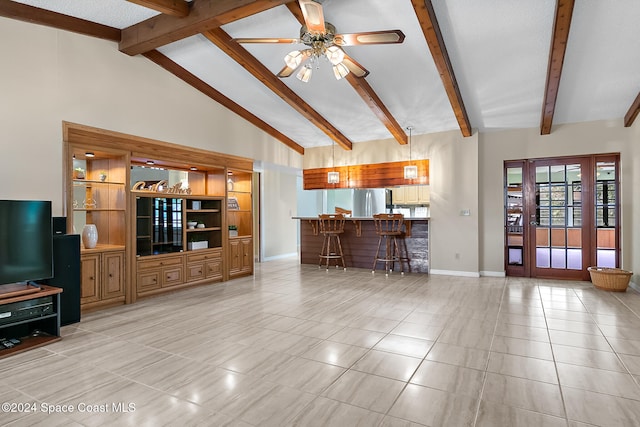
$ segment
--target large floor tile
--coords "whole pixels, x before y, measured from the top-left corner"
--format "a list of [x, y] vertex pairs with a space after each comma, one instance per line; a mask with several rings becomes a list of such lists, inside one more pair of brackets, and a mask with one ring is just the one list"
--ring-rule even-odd
[[382, 413], [386, 413], [403, 389], [405, 384], [404, 382], [351, 370], [345, 373], [324, 392], [322, 396], [373, 411]]
[[560, 417], [565, 417], [565, 412], [563, 406], [559, 385], [530, 380], [488, 372], [486, 378], [482, 398], [484, 401], [515, 407], [532, 411]]
[[474, 427], [496, 427], [500, 426], [509, 427], [566, 427], [566, 419], [526, 410], [520, 408], [489, 402], [483, 400], [480, 404], [478, 416]]
[[633, 399], [640, 401], [640, 386], [636, 383], [631, 375], [627, 373], [604, 370], [561, 363], [557, 363], [557, 369], [561, 385], [606, 394]]
[[491, 352], [487, 371], [522, 378], [557, 384], [558, 382], [554, 364], [552, 361], [513, 355]]
[[553, 360], [553, 355], [549, 343], [538, 341], [527, 340], [502, 336], [494, 336], [492, 344], [491, 351], [496, 352], [522, 356], [549, 360]]
[[424, 358], [424, 357], [432, 346], [434, 342], [423, 339], [393, 334], [388, 334], [377, 343], [374, 348], [380, 350], [404, 355], [413, 357]]
[[556, 362], [571, 364], [595, 368], [623, 372], [626, 371], [615, 352], [595, 350], [557, 344], [553, 344], [553, 351]]
[[406, 382], [413, 376], [416, 370], [421, 363], [421, 359], [408, 356], [375, 350], [371, 350], [357, 362], [353, 365], [351, 369], [358, 371], [372, 374]]
[[484, 371], [436, 362], [424, 360], [410, 381], [412, 383], [444, 391], [456, 394], [465, 395], [476, 398], [480, 395], [485, 375]]
[[602, 394], [568, 387], [563, 387], [563, 394], [567, 410], [568, 419], [599, 426], [624, 427], [636, 426], [640, 425], [640, 403], [636, 400], [627, 399], [606, 394]]
[[441, 343], [435, 343], [434, 345], [426, 357], [427, 360], [435, 361], [480, 370], [486, 370], [490, 352], [485, 350], [476, 349]]
[[473, 426], [477, 404], [477, 399], [466, 396], [457, 395], [413, 384], [408, 384], [389, 412], [389, 415], [429, 426]]

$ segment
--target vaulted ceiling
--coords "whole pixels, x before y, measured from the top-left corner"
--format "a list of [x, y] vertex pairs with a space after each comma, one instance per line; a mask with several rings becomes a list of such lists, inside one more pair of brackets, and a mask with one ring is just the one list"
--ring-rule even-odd
[[323, 6], [325, 20], [335, 25], [338, 34], [399, 29], [406, 36], [402, 44], [344, 46], [346, 53], [371, 73], [363, 78], [351, 74], [337, 81], [328, 62], [314, 69], [311, 80], [306, 84], [294, 77], [279, 78], [275, 75], [283, 68], [285, 55], [302, 45], [278, 44], [240, 44], [232, 39], [257, 37], [298, 38], [303, 17], [297, 1], [287, 0], [9, 0], [0, 2], [0, 15], [115, 41], [114, 47], [124, 54], [144, 56], [244, 118], [298, 152], [304, 153], [304, 148], [334, 144], [350, 149], [353, 143], [387, 138], [406, 145], [408, 126], [414, 135], [458, 129], [463, 136], [496, 130], [539, 127], [542, 135], [553, 132], [553, 125], [607, 119], [621, 119], [621, 125], [630, 126], [640, 110], [640, 39], [636, 30], [640, 14], [640, 2], [633, 0], [572, 1], [568, 0], [315, 0]]

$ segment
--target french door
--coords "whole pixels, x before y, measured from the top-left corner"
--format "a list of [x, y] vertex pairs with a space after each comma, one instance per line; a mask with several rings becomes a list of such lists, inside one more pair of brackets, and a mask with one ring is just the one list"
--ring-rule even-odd
[[505, 258], [507, 275], [531, 277], [589, 280], [588, 267], [592, 265], [615, 267], [619, 265], [618, 155], [593, 156], [538, 159], [505, 162]]

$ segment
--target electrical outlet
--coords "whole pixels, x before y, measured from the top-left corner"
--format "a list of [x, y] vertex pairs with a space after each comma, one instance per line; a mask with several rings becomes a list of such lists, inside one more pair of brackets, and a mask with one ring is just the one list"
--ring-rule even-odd
[[460, 215], [463, 216], [470, 216], [470, 209], [463, 209], [460, 211]]

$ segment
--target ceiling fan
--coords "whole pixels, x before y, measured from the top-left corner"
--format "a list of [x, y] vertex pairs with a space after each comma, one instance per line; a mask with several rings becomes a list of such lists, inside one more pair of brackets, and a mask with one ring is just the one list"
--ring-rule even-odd
[[284, 59], [286, 65], [277, 75], [282, 78], [290, 76], [298, 70], [296, 77], [303, 82], [309, 82], [314, 66], [318, 69], [320, 58], [326, 58], [332, 65], [334, 76], [339, 80], [351, 72], [358, 77], [365, 77], [370, 73], [355, 60], [346, 54], [342, 47], [347, 46], [379, 44], [401, 44], [406, 36], [399, 30], [391, 30], [341, 34], [336, 34], [336, 29], [331, 23], [325, 22], [322, 5], [312, 0], [299, 0], [305, 24], [300, 28], [300, 38], [238, 38], [232, 39], [239, 43], [301, 43], [309, 47], [301, 50], [295, 50], [286, 55]]

